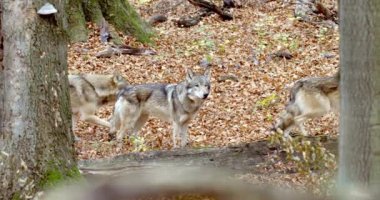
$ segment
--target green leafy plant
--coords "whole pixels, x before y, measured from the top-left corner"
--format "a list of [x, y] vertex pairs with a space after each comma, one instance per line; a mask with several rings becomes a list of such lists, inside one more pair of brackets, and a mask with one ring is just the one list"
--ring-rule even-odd
[[[300, 136], [293, 138], [289, 136], [285, 136], [281, 130], [278, 130], [268, 138], [272, 145], [277, 145], [281, 150], [286, 152], [286, 160], [295, 164], [296, 171], [310, 180], [309, 185], [313, 187], [314, 192], [321, 193], [325, 195], [333, 191], [334, 184], [333, 180], [337, 167], [335, 155], [329, 152], [322, 144], [320, 140], [311, 141], [307, 138], [303, 136]], [[323, 186], [323, 188], [314, 188], [315, 185]]]
[[146, 145], [145, 146], [145, 141], [143, 137], [136, 136], [132, 136], [131, 135], [130, 140], [134, 147], [133, 152], [140, 152], [147, 151], [148, 149]]
[[274, 93], [269, 96], [262, 99], [257, 102], [256, 103], [256, 108], [259, 109], [267, 108], [273, 105], [277, 102], [278, 102], [279, 98], [275, 93]]

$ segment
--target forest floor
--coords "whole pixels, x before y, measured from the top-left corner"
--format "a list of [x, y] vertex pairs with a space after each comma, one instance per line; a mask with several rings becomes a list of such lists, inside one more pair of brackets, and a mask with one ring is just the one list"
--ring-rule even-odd
[[[196, 26], [189, 28], [179, 28], [171, 20], [199, 10], [186, 1], [154, 0], [133, 0], [132, 3], [143, 18], [148, 19], [152, 14], [165, 13], [169, 20], [155, 27], [154, 45], [144, 46], [156, 50], [157, 55], [142, 56], [116, 55], [110, 58], [96, 58], [96, 53], [106, 48], [99, 40], [99, 30], [89, 23], [91, 33], [88, 42], [71, 44], [69, 54], [69, 73], [100, 73], [109, 74], [117, 71], [123, 74], [131, 84], [150, 83], [156, 82], [173, 83], [183, 80], [186, 68], [191, 68], [198, 72], [203, 72], [200, 62], [205, 59], [212, 64], [212, 92], [189, 127], [190, 148], [222, 147], [262, 140], [268, 137], [270, 128], [277, 115], [283, 110], [288, 96], [288, 87], [299, 78], [331, 75], [336, 72], [339, 60], [338, 46], [339, 34], [337, 28], [329, 28], [317, 23], [302, 22], [294, 18], [294, 1], [243, 1], [243, 8], [231, 10], [235, 19], [223, 22], [217, 15], [206, 17]], [[82, 139], [75, 143], [78, 159], [93, 159], [109, 157], [134, 151], [134, 145], [127, 141], [121, 152], [117, 153], [115, 141], [109, 141], [108, 129], [79, 121], [75, 132]], [[144, 140], [144, 150], [170, 150], [172, 145], [170, 124], [152, 118], [139, 134]], [[313, 135], [337, 135], [337, 121], [335, 116], [329, 115], [307, 123], [308, 131]], [[283, 175], [281, 181], [302, 185], [306, 182], [296, 174]], [[292, 59], [277, 58], [270, 55], [282, 50], [287, 50], [292, 54]], [[123, 36], [125, 44], [134, 47], [145, 47], [130, 36]], [[112, 105], [99, 111], [99, 116], [106, 118], [112, 113]], [[329, 8], [336, 8], [333, 0], [322, 1]], [[237, 77], [237, 81], [233, 80], [222, 81], [220, 77], [231, 76]], [[262, 178], [247, 174], [248, 179], [262, 180]], [[272, 180], [280, 180], [272, 177]]]

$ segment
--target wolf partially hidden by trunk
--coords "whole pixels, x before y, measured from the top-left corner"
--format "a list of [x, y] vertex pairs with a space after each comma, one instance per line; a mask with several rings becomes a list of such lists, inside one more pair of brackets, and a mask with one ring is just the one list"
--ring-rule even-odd
[[309, 135], [302, 124], [308, 119], [322, 116], [323, 115], [332, 111], [337, 112], [339, 111], [339, 105], [340, 95], [339, 91], [340, 71], [332, 76], [328, 77], [306, 78], [297, 81], [291, 89], [290, 92], [290, 98], [285, 110], [280, 114], [273, 127], [273, 130], [278, 132], [282, 130], [287, 137], [293, 127], [298, 127], [303, 135]]
[[100, 118], [95, 115], [96, 111], [102, 106], [109, 104], [113, 104], [116, 100], [117, 93], [119, 92], [119, 89], [128, 84], [125, 78], [117, 73], [113, 74], [88, 74], [68, 75], [69, 82], [70, 88], [70, 97], [71, 105], [73, 116], [73, 129], [78, 115], [79, 114], [81, 120], [99, 125], [110, 128], [110, 123], [106, 120]]
[[165, 121], [171, 122], [173, 126], [173, 146], [177, 147], [177, 137], [180, 136], [181, 140], [181, 148], [187, 144], [188, 133], [187, 132], [189, 123], [197, 113], [203, 103], [207, 98], [210, 92], [210, 80], [211, 72], [208, 68], [203, 75], [195, 75], [190, 68], [187, 72], [185, 80], [177, 84], [146, 84], [130, 86], [125, 87], [119, 94], [116, 102], [114, 111], [111, 122], [112, 126], [111, 133], [117, 132], [117, 140], [121, 141], [126, 133], [136, 135], [149, 118], [151, 116], [158, 118]]

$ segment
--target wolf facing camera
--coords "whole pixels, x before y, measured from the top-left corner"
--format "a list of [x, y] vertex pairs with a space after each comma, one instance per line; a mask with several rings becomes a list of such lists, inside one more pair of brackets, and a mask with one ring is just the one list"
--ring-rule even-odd
[[177, 137], [179, 136], [181, 140], [180, 146], [183, 147], [187, 145], [188, 135], [188, 126], [190, 122], [195, 116], [204, 102], [210, 94], [210, 82], [211, 70], [209, 67], [203, 74], [197, 75], [190, 69], [187, 70], [185, 80], [177, 84], [162, 84], [158, 83], [127, 86], [122, 89], [118, 95], [111, 121], [111, 133], [115, 133], [118, 141], [122, 140], [126, 133], [136, 135], [150, 117], [151, 116], [171, 123], [173, 127], [172, 139], [174, 148], [177, 148]]

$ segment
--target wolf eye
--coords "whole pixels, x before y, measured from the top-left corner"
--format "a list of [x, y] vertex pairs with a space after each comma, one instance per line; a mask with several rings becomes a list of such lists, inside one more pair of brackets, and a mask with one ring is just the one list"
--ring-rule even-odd
[[195, 87], [199, 87], [199, 84], [196, 84]]

